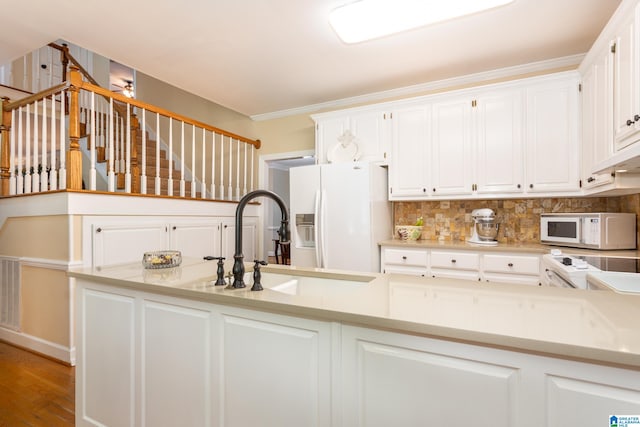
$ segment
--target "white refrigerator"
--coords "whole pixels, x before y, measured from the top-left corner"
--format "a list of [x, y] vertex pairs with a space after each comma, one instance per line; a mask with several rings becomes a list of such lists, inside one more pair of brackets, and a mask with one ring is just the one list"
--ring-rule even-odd
[[368, 272], [380, 272], [380, 253], [378, 242], [392, 237], [392, 221], [391, 204], [387, 198], [387, 169], [370, 163], [349, 162], [297, 167], [290, 169], [290, 199], [291, 243], [290, 247], [291, 265], [305, 267], [313, 267]]

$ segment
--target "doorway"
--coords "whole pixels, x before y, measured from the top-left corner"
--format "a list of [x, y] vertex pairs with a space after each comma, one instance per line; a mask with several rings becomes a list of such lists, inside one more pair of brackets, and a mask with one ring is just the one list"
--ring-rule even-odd
[[[280, 153], [260, 156], [259, 161], [259, 179], [258, 188], [266, 189], [274, 192], [280, 196], [284, 201], [287, 207], [290, 207], [289, 181], [289, 170], [294, 167], [316, 164], [315, 153], [312, 149], [294, 152]], [[274, 239], [278, 238], [276, 231], [280, 226], [281, 217], [279, 208], [275, 204], [269, 203], [264, 203], [262, 215], [264, 219], [262, 234], [262, 249], [263, 259], [275, 257], [275, 252]]]

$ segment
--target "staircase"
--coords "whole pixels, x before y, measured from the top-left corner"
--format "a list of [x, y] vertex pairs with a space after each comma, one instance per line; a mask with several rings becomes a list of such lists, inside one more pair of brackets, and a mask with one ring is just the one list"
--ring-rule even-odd
[[[260, 141], [247, 138], [102, 88], [89, 76], [87, 82], [83, 78], [86, 72], [79, 67], [71, 66], [68, 73], [68, 79], [56, 86], [16, 101], [4, 99], [0, 142], [0, 196], [15, 195], [56, 190], [80, 190], [146, 194], [150, 195], [235, 201], [255, 188], [255, 149], [260, 148]], [[100, 185], [107, 188], [99, 188], [98, 177], [103, 175], [105, 179]], [[178, 151], [190, 159], [180, 158], [174, 154]], [[155, 120], [155, 131], [152, 136], [147, 130], [152, 129]], [[83, 155], [81, 146], [86, 144], [86, 150]], [[159, 145], [152, 137], [164, 142]], [[182, 126], [181, 136], [176, 132]], [[166, 146], [173, 147], [172, 154]], [[75, 64], [71, 56], [68, 62]]]

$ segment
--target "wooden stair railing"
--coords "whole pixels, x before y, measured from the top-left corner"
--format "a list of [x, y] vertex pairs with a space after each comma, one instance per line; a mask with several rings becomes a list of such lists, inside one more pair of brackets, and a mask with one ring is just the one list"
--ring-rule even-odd
[[[3, 98], [0, 151], [0, 195], [6, 195], [62, 189], [78, 190], [83, 188], [83, 159], [80, 142], [86, 138], [90, 158], [88, 190], [96, 190], [96, 163], [103, 159], [107, 160], [107, 191], [114, 192], [119, 189], [129, 193], [135, 193], [205, 198], [221, 200], [238, 200], [254, 187], [254, 149], [260, 148], [260, 141], [247, 138], [134, 99], [107, 90], [83, 79], [79, 68], [71, 66], [68, 82], [15, 102]], [[114, 113], [121, 115], [120, 139], [115, 141]], [[61, 120], [56, 130], [56, 119], [68, 112], [69, 125], [66, 131]], [[96, 110], [96, 99], [107, 100], [108, 111]], [[48, 135], [55, 137], [59, 130], [59, 141], [48, 142], [43, 139]], [[152, 128], [155, 120], [155, 141], [151, 140], [147, 128]], [[42, 108], [40, 142], [37, 129], [40, 108]], [[163, 150], [160, 143], [161, 138], [168, 142], [167, 151]], [[187, 141], [184, 133], [191, 130], [191, 142]], [[30, 111], [34, 111], [34, 124], [29, 122]], [[28, 140], [30, 132], [35, 133], [35, 142]], [[180, 130], [181, 134], [174, 137], [174, 130]], [[187, 154], [191, 154], [191, 163], [187, 163]], [[65, 176], [56, 177], [57, 171]], [[103, 146], [96, 146], [100, 139]], [[196, 164], [196, 156], [202, 161]], [[163, 129], [168, 124], [169, 132]], [[37, 177], [42, 165], [42, 174]]]

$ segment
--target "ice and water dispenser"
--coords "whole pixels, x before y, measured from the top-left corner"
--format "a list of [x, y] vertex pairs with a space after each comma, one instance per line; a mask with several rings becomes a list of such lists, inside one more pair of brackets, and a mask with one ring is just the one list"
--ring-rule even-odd
[[295, 214], [296, 241], [294, 243], [296, 247], [309, 248], [315, 248], [315, 214]]

